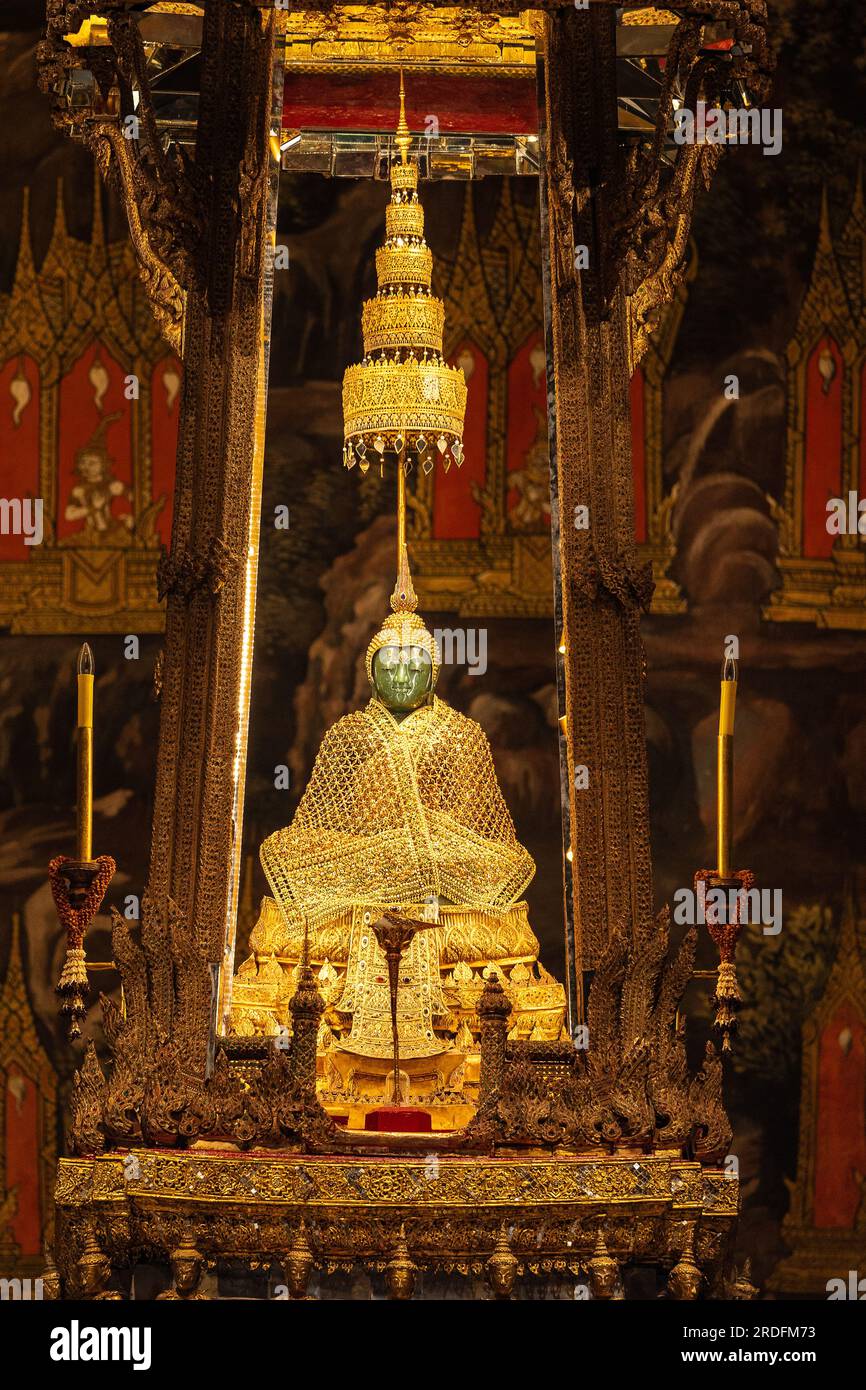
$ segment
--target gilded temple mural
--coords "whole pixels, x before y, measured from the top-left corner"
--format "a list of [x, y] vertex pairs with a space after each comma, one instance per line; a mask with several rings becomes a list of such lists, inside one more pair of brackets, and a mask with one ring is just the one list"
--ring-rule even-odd
[[[787, 352], [787, 440], [784, 496], [771, 504], [779, 529], [779, 568], [781, 583], [763, 612], [771, 621], [812, 622], [824, 628], [861, 629], [866, 621], [866, 565], [859, 522], [858, 499], [866, 494], [866, 265], [866, 213], [861, 170], [858, 174], [849, 211], [837, 238], [832, 235], [825, 187], [811, 278]], [[836, 498], [844, 505], [845, 525], [831, 529], [827, 503]]]
[[88, 243], [67, 233], [62, 183], [57, 189], [56, 214], [48, 249], [38, 268], [34, 262], [27, 191], [22, 204], [18, 257], [11, 289], [0, 303], [0, 452], [0, 490], [5, 497], [41, 498], [43, 539], [37, 547], [6, 527], [0, 538], [0, 615], [13, 631], [41, 632], [110, 631], [158, 631], [164, 622], [155, 579], [160, 547], [169, 541], [181, 378], [179, 361], [163, 341], [153, 320], [126, 239], [106, 242], [100, 186], [94, 185], [94, 215]]

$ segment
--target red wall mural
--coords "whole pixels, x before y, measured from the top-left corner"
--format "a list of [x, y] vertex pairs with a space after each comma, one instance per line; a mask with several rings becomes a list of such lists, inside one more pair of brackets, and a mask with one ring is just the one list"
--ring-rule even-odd
[[518, 486], [510, 486], [507, 497], [507, 511], [513, 522], [521, 529], [541, 530], [550, 524], [549, 497], [549, 458], [546, 410], [546, 362], [543, 334], [539, 330], [530, 335], [510, 362], [507, 374], [507, 419], [506, 464], [508, 473], [516, 475]]
[[835, 539], [827, 530], [827, 500], [841, 495], [842, 425], [842, 398], [843, 362], [838, 347], [832, 338], [825, 336], [817, 343], [808, 360], [806, 383], [805, 461], [804, 466], [802, 535], [804, 556], [811, 558], [827, 558], [831, 554]]
[[39, 1105], [36, 1085], [14, 1064], [6, 1073], [5, 1104], [6, 1163], [5, 1170], [6, 1191], [16, 1189], [16, 1213], [11, 1222], [15, 1242], [20, 1246], [22, 1256], [37, 1255], [41, 1252], [42, 1220], [40, 1193], [40, 1160]]
[[438, 461], [434, 471], [433, 510], [433, 537], [437, 539], [477, 539], [480, 533], [481, 508], [472, 495], [472, 483], [483, 489], [486, 473], [489, 367], [486, 357], [474, 343], [466, 339], [449, 359], [451, 364], [463, 366], [467, 378], [468, 394], [464, 431], [464, 461], [460, 469], [453, 465], [446, 476]]
[[840, 1005], [823, 1031], [819, 1051], [814, 1202], [814, 1224], [818, 1227], [852, 1227], [861, 1195], [854, 1172], [866, 1175], [866, 1031], [862, 1018], [849, 1000]]
[[94, 531], [110, 545], [122, 544], [128, 538], [133, 520], [131, 495], [132, 463], [131, 402], [124, 397], [124, 379], [127, 373], [101, 344], [94, 344], [85, 350], [61, 382], [59, 422], [59, 491], [57, 507], [57, 539], [64, 540], [84, 535], [89, 521], [91, 536]]
[[[27, 355], [9, 359], [0, 372], [0, 498], [11, 500], [37, 499], [40, 494], [39, 470], [40, 422], [39, 372], [35, 362]], [[28, 560], [35, 548], [25, 543], [24, 534], [3, 534], [0, 530], [0, 560]]]
[[[63, 215], [63, 191], [60, 187], [52, 240], [39, 270], [33, 264], [28, 224], [29, 200], [23, 199], [19, 260], [10, 294], [0, 303], [0, 498], [42, 497], [50, 510], [43, 515], [43, 544], [26, 546], [22, 535], [3, 536], [0, 523], [0, 623], [15, 632], [160, 631], [165, 609], [157, 594], [156, 573], [160, 544], [169, 544], [182, 371], [177, 357], [156, 326], [128, 241], [106, 242], [102, 216], [95, 216], [89, 242], [69, 236]], [[95, 171], [94, 209], [102, 211], [102, 185]]]

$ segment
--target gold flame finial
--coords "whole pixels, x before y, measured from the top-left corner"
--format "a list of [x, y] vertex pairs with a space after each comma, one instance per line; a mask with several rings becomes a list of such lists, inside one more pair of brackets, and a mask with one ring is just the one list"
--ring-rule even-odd
[[84, 642], [79, 650], [77, 668], [77, 674], [93, 676], [95, 670], [92, 649], [88, 643]]
[[408, 152], [411, 140], [410, 132], [406, 121], [405, 108], [405, 91], [403, 70], [400, 69], [400, 110], [395, 139], [395, 143], [400, 152], [401, 162], [404, 166], [408, 164]]
[[402, 614], [411, 613], [417, 609], [418, 601], [411, 574], [409, 563], [407, 546], [404, 542], [400, 548], [398, 560], [398, 569], [395, 587], [390, 598], [390, 605], [393, 612]]
[[453, 462], [459, 468], [463, 461], [463, 433], [466, 405], [466, 383], [462, 368], [449, 366], [443, 357], [444, 302], [431, 292], [433, 258], [424, 236], [424, 211], [418, 197], [419, 165], [409, 152], [412, 139], [406, 119], [405, 80], [401, 71], [399, 116], [390, 157], [391, 198], [386, 210], [386, 239], [376, 252], [377, 294], [364, 302], [362, 313], [363, 362], [348, 366], [343, 377], [344, 467], [366, 474], [373, 463], [383, 475], [386, 459], [397, 464], [400, 492], [398, 496], [398, 549], [405, 541], [405, 475], [416, 465], [429, 474], [439, 458], [446, 473]]

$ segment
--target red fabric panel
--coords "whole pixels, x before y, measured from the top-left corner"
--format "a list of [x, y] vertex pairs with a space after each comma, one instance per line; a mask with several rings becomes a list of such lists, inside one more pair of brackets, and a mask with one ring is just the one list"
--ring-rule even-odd
[[[816, 345], [808, 360], [806, 379], [806, 413], [802, 535], [804, 556], [811, 558], [826, 558], [830, 556], [836, 537], [827, 532], [827, 500], [842, 495], [842, 384], [844, 367], [838, 347], [830, 337], [824, 336]], [[835, 370], [829, 379], [820, 371], [819, 362], [825, 350], [831, 353]]]
[[[38, 368], [32, 358], [16, 356], [8, 361], [0, 372], [0, 497], [9, 500], [39, 497], [39, 416], [40, 408]], [[28, 560], [36, 547], [25, 544], [24, 535], [0, 534], [0, 560]], [[22, 375], [30, 392], [30, 400], [24, 404]], [[31, 518], [35, 522], [35, 512], [31, 511]]]
[[[853, 1173], [866, 1174], [866, 1045], [866, 1026], [851, 1002], [845, 1000], [825, 1028], [820, 1041], [818, 1066], [814, 1206], [814, 1224], [818, 1227], [852, 1227], [861, 1194]], [[849, 1029], [853, 1039], [847, 1052], [841, 1044], [839, 1035]]]
[[42, 1251], [41, 1234], [42, 1227], [39, 1183], [40, 1163], [40, 1145], [38, 1096], [34, 1082], [15, 1066], [11, 1066], [5, 1076], [6, 1190], [17, 1188], [17, 1211], [11, 1222], [15, 1242], [20, 1246], [22, 1256], [37, 1255]]
[[481, 509], [471, 494], [473, 482], [483, 489], [486, 471], [487, 425], [489, 369], [486, 358], [478, 346], [466, 339], [449, 360], [451, 365], [463, 365], [467, 376], [468, 396], [464, 430], [464, 460], [459, 470], [453, 463], [446, 475], [441, 465], [439, 451], [434, 448], [435, 456], [433, 510], [433, 538], [438, 539], [475, 539], [479, 537]]
[[[83, 530], [83, 520], [66, 521], [65, 512], [73, 487], [80, 483], [75, 471], [75, 455], [91, 438], [104, 416], [119, 412], [120, 417], [106, 427], [105, 440], [110, 460], [111, 476], [128, 488], [131, 483], [131, 402], [124, 398], [124, 378], [127, 373], [101, 345], [93, 344], [81, 356], [62, 380], [60, 391], [59, 427], [59, 488], [57, 526], [58, 539]], [[119, 518], [131, 514], [131, 504], [127, 496], [117, 495], [111, 501], [111, 515]], [[100, 380], [95, 385], [89, 376], [98, 356], [107, 375], [107, 387], [103, 394]]]
[[[494, 77], [466, 74], [457, 78], [432, 72], [413, 71], [406, 76], [406, 110], [408, 127], [416, 134], [430, 129], [429, 115], [438, 119], [439, 133], [536, 134], [538, 129], [535, 72], [528, 72], [526, 77]], [[288, 72], [284, 85], [283, 128], [392, 132], [396, 127], [399, 109], [399, 77], [395, 74], [342, 74]]]
[[645, 421], [645, 382], [642, 369], [638, 366], [633, 373], [630, 382], [630, 400], [634, 509], [635, 539], [638, 543], [647, 540], [646, 490]]
[[152, 481], [152, 499], [156, 500], [165, 495], [165, 502], [157, 518], [157, 526], [160, 539], [167, 547], [170, 543], [179, 417], [181, 401], [181, 367], [175, 356], [169, 356], [155, 365], [151, 379]]
[[[523, 468], [526, 456], [536, 444], [539, 433], [539, 411], [541, 418], [541, 427], [546, 440], [546, 365], [543, 334], [539, 329], [531, 334], [509, 363], [507, 375], [507, 419], [506, 464], [509, 473]], [[512, 511], [518, 504], [521, 494], [512, 487], [507, 495], [507, 511]], [[539, 530], [544, 530], [543, 524], [539, 522]]]
[[427, 1133], [432, 1131], [432, 1119], [429, 1113], [414, 1107], [385, 1107], [369, 1112], [365, 1117], [365, 1130], [383, 1132], [420, 1132]]

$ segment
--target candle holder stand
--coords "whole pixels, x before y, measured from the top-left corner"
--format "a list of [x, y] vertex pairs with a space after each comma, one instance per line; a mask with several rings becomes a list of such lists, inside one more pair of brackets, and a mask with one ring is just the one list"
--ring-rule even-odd
[[723, 921], [716, 918], [712, 907], [705, 907], [704, 917], [709, 934], [719, 952], [719, 964], [712, 1004], [715, 1009], [714, 1028], [720, 1034], [722, 1052], [731, 1052], [731, 1039], [738, 1026], [737, 1015], [742, 998], [737, 981], [735, 958], [736, 947], [742, 928], [740, 891], [748, 892], [754, 884], [755, 876], [750, 870], [738, 870], [724, 876], [713, 870], [700, 870], [693, 876], [696, 899], [715, 889], [721, 889], [727, 894], [733, 889], [737, 894], [733, 901], [733, 911], [725, 914]]
[[67, 954], [56, 990], [61, 997], [61, 1015], [66, 1019], [68, 1040], [72, 1041], [81, 1036], [81, 1020], [85, 1017], [88, 980], [83, 942], [86, 932], [100, 907], [109, 884], [116, 870], [115, 861], [109, 855], [100, 856], [93, 860], [75, 860], [63, 855], [53, 858], [48, 869], [50, 886], [60, 922], [67, 934]]
[[418, 931], [429, 929], [437, 924], [400, 916], [394, 913], [386, 912], [373, 923], [372, 929], [387, 964], [392, 1028], [393, 1058], [393, 1099], [395, 1107], [402, 1107], [402, 1089], [400, 1079], [398, 1011], [399, 970], [402, 958]]

